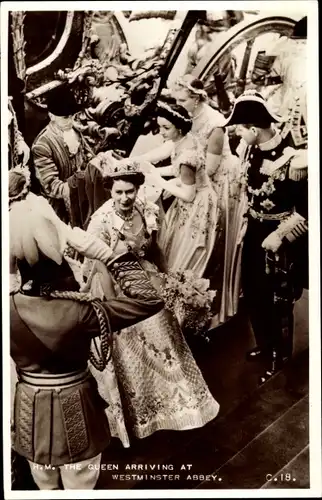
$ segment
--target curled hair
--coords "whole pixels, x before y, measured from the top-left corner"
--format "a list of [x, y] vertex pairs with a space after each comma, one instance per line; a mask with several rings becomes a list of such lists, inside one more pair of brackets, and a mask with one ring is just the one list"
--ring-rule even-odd
[[188, 111], [182, 106], [178, 104], [174, 98], [170, 97], [164, 97], [158, 101], [157, 106], [157, 115], [166, 119], [174, 125], [182, 134], [182, 135], [186, 135], [191, 130], [192, 126], [192, 120]]
[[138, 190], [141, 185], [144, 184], [145, 178], [144, 174], [141, 172], [136, 172], [136, 173], [117, 176], [108, 176], [104, 178], [104, 188], [108, 190], [111, 190], [113, 186], [114, 182], [120, 180], [125, 182], [132, 183], [135, 187]]
[[181, 78], [176, 82], [176, 85], [178, 89], [183, 88], [188, 91], [191, 96], [195, 98], [197, 98], [202, 101], [206, 101], [208, 100], [208, 96], [206, 90], [205, 90], [203, 82], [197, 78], [191, 75], [187, 74]]

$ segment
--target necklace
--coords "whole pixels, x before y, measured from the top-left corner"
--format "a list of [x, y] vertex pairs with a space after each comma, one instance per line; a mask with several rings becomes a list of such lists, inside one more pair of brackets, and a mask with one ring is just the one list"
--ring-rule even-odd
[[192, 120], [194, 121], [202, 115], [204, 111], [204, 106], [201, 106], [201, 110], [196, 114], [194, 114], [196, 115], [192, 114]]
[[183, 136], [182, 138], [175, 142], [174, 143], [174, 150], [178, 150], [178, 148], [182, 143], [186, 137], [187, 136]]
[[128, 226], [131, 227], [133, 226], [133, 221], [132, 223], [134, 216], [134, 210], [133, 208], [130, 214], [126, 216], [126, 215], [120, 213], [116, 208], [114, 203], [113, 202], [113, 207], [116, 214], [118, 216], [123, 220], [128, 223]]

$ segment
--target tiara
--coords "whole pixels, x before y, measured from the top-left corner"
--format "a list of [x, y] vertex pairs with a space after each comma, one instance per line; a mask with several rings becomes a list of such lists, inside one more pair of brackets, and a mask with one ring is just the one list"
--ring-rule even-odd
[[31, 183], [29, 167], [19, 165], [15, 167], [11, 169], [10, 168], [9, 174], [12, 173], [16, 173], [24, 176], [25, 180], [22, 190], [17, 195], [13, 196], [9, 196], [9, 205], [15, 201], [19, 201], [25, 198], [29, 192], [30, 185]]
[[179, 118], [185, 122], [187, 123], [191, 123], [191, 118], [187, 118], [182, 115], [178, 112], [172, 109], [170, 105], [161, 101], [158, 101], [157, 105], [160, 109], [164, 109], [165, 110], [170, 114], [175, 117]]
[[184, 78], [180, 78], [176, 81], [176, 85], [187, 89], [191, 92], [197, 95], [203, 96], [206, 100], [208, 97], [208, 96], [207, 92], [203, 89], [197, 89], [197, 88], [192, 86], [188, 81], [184, 80]]

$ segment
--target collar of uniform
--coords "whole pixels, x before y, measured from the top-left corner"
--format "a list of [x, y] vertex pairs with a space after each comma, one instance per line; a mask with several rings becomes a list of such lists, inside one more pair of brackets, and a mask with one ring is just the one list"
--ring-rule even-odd
[[279, 146], [282, 141], [282, 137], [281, 136], [277, 131], [274, 136], [269, 140], [265, 142], [258, 145], [258, 148], [262, 151], [269, 151], [274, 149]]

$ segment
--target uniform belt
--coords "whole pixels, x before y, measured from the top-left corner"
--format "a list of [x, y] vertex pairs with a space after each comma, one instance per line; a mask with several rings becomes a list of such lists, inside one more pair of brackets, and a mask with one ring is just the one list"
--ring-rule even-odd
[[61, 374], [45, 374], [35, 373], [23, 371], [19, 371], [18, 375], [19, 381], [24, 383], [35, 388], [46, 389], [63, 389], [77, 385], [85, 380], [90, 377], [90, 373], [88, 369]]
[[291, 215], [292, 215], [293, 211], [286, 211], [281, 213], [271, 214], [266, 214], [257, 212], [251, 208], [249, 210], [249, 214], [250, 214], [252, 218], [257, 219], [269, 221], [280, 221], [285, 219]]

